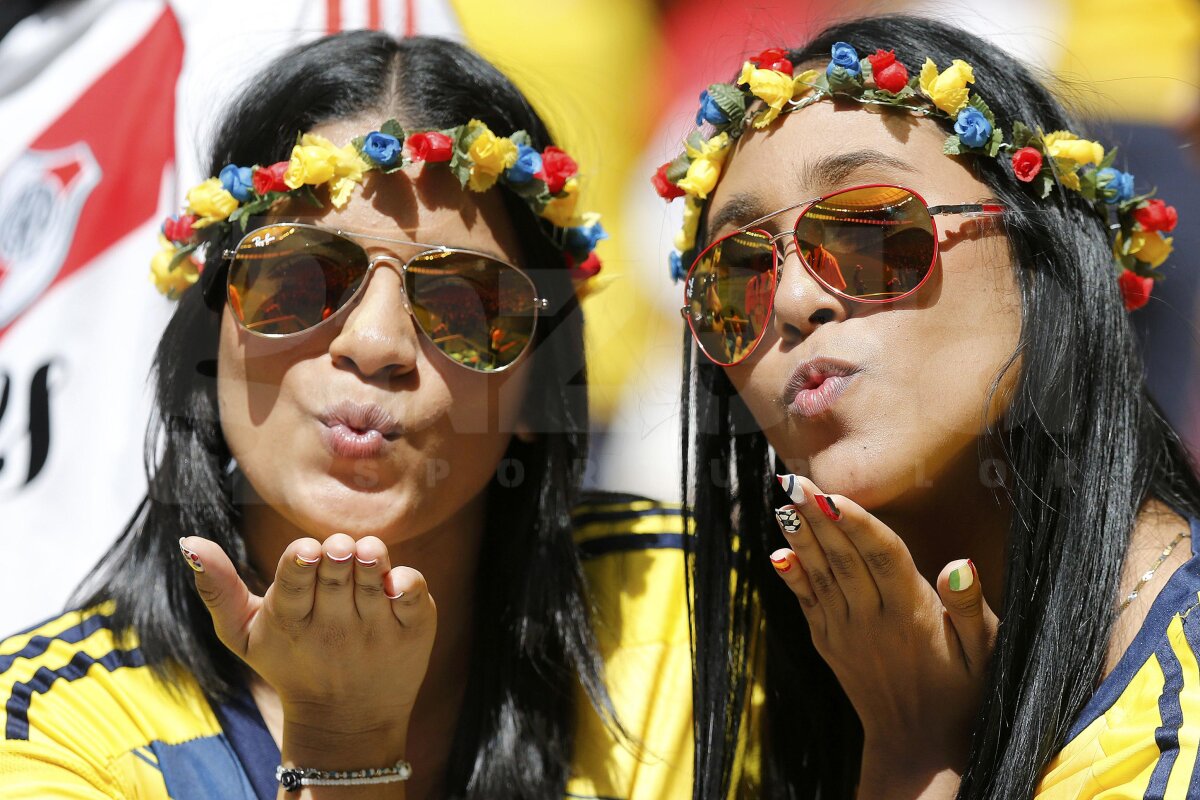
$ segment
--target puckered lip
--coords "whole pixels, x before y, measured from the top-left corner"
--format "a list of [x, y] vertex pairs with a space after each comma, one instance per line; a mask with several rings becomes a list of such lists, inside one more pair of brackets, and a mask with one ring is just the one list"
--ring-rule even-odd
[[824, 356], [817, 356], [799, 363], [785, 385], [782, 398], [784, 406], [790, 406], [795, 400], [800, 391], [818, 388], [828, 378], [834, 376], [849, 376], [861, 371], [858, 366], [841, 359]]
[[389, 441], [400, 437], [403, 433], [403, 428], [397, 421], [393, 415], [381, 406], [375, 403], [343, 399], [328, 406], [317, 418], [325, 425], [331, 428], [342, 425], [357, 433], [366, 433], [370, 431], [376, 431]]

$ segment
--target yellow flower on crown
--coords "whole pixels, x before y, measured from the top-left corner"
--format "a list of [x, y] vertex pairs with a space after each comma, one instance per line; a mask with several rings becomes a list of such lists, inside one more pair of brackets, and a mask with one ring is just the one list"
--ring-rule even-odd
[[1173, 250], [1173, 237], [1163, 237], [1157, 232], [1134, 231], [1126, 243], [1119, 232], [1114, 244], [1114, 253], [1119, 257], [1123, 254], [1132, 255], [1140, 261], [1144, 262], [1152, 268], [1156, 268], [1164, 262]]
[[572, 177], [566, 181], [561, 194], [551, 199], [542, 210], [541, 216], [557, 226], [563, 228], [572, 226], [575, 219], [575, 210], [578, 202], [579, 184], [578, 178]]
[[1068, 131], [1055, 131], [1044, 136], [1043, 140], [1046, 151], [1052, 157], [1072, 160], [1079, 166], [1090, 164], [1099, 164], [1104, 158], [1104, 147], [1096, 142], [1082, 139]]
[[211, 178], [192, 188], [187, 194], [188, 211], [199, 218], [192, 227], [201, 228], [223, 220], [230, 216], [238, 207], [238, 201], [224, 187], [219, 178]]
[[339, 148], [322, 136], [309, 133], [302, 136], [300, 142], [293, 149], [287, 170], [284, 175], [284, 182], [290, 189], [296, 189], [304, 185], [318, 186], [328, 183], [332, 204], [339, 208], [345, 205], [355, 184], [361, 182], [363, 173], [369, 168], [353, 144], [348, 144]]
[[966, 86], [974, 82], [973, 68], [964, 61], [957, 59], [944, 71], [939, 73], [936, 65], [931, 59], [927, 58], [920, 73], [919, 84], [922, 90], [934, 103], [938, 108], [950, 115], [957, 115], [967, 103], [969, 92]]
[[509, 138], [496, 136], [483, 122], [473, 120], [468, 124], [473, 128], [477, 127], [480, 132], [470, 143], [467, 153], [471, 163], [468, 185], [472, 191], [486, 191], [493, 186], [504, 171], [515, 164], [518, 156], [518, 148]]
[[706, 141], [699, 149], [687, 144], [687, 154], [691, 160], [685, 177], [677, 182], [677, 186], [689, 195], [703, 199], [712, 191], [718, 181], [723, 163], [728, 153], [731, 142], [729, 135], [724, 132]]
[[746, 61], [737, 83], [743, 85], [748, 85], [751, 93], [769, 107], [757, 115], [753, 123], [755, 128], [764, 128], [778, 117], [785, 103], [792, 99], [795, 89], [795, 82], [791, 75], [774, 70], [756, 68], [752, 62]]
[[693, 247], [698, 229], [698, 224], [702, 210], [702, 205], [695, 197], [687, 196], [684, 204], [683, 227], [676, 235], [674, 243], [677, 251], [685, 252]]
[[159, 291], [170, 299], [175, 299], [198, 280], [199, 269], [191, 257], [181, 257], [173, 268], [171, 264], [176, 258], [180, 249], [160, 235], [159, 238], [160, 250], [152, 257], [150, 275], [151, 281]]

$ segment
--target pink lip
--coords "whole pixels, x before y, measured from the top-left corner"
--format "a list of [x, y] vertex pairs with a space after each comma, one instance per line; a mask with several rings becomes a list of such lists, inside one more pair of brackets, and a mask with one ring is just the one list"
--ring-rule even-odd
[[341, 401], [327, 409], [319, 418], [321, 425], [319, 431], [323, 444], [336, 457], [359, 459], [378, 457], [389, 443], [402, 434], [402, 429], [388, 412], [376, 404]]
[[785, 386], [783, 400], [789, 412], [804, 417], [815, 417], [829, 410], [851, 382], [858, 368], [847, 362], [836, 359], [819, 357], [802, 363], [797, 368]]

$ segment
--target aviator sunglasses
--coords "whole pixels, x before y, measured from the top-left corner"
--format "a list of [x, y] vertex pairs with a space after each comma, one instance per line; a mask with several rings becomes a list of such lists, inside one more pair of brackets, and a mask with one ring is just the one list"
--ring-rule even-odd
[[[223, 251], [229, 263], [226, 287], [228, 305], [241, 328], [254, 335], [280, 340], [313, 331], [358, 300], [375, 267], [383, 262], [398, 266], [402, 279], [404, 307], [433, 345], [453, 362], [478, 372], [497, 372], [512, 366], [529, 348], [539, 312], [548, 308], [529, 276], [517, 267], [483, 252], [328, 229], [301, 223], [275, 223], [249, 231], [232, 250]], [[421, 249], [409, 259], [367, 252], [359, 240], [404, 245]]]
[[[702, 353], [719, 366], [733, 366], [748, 357], [762, 338], [772, 312], [778, 274], [784, 258], [778, 240], [792, 237], [802, 266], [827, 290], [839, 298], [859, 303], [891, 303], [915, 294], [931, 275], [938, 256], [938, 238], [934, 216], [948, 214], [995, 216], [1005, 212], [999, 204], [928, 205], [918, 193], [900, 186], [876, 184], [848, 188], [778, 210], [712, 242], [695, 259], [685, 279], [685, 305], [681, 310]], [[772, 217], [800, 208], [795, 225], [776, 235], [758, 227]]]

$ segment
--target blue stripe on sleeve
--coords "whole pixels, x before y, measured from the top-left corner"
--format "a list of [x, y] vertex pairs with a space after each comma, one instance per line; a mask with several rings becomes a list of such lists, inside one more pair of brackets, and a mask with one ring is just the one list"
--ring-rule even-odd
[[38, 669], [28, 682], [14, 684], [6, 706], [8, 716], [5, 733], [6, 739], [15, 740], [25, 740], [29, 738], [29, 727], [28, 714], [30, 702], [34, 695], [47, 692], [56, 681], [61, 680], [69, 682], [84, 677], [95, 664], [110, 672], [122, 667], [138, 667], [146, 665], [139, 648], [126, 651], [114, 650], [98, 659], [84, 652], [77, 653], [66, 666], [53, 670], [43, 667]]
[[1162, 725], [1155, 729], [1155, 740], [1160, 752], [1144, 796], [1145, 800], [1163, 800], [1170, 775], [1179, 751], [1179, 731], [1183, 718], [1180, 696], [1183, 686], [1183, 674], [1179, 661], [1167, 640], [1155, 652], [1164, 676], [1164, 687], [1159, 699], [1159, 707]]

